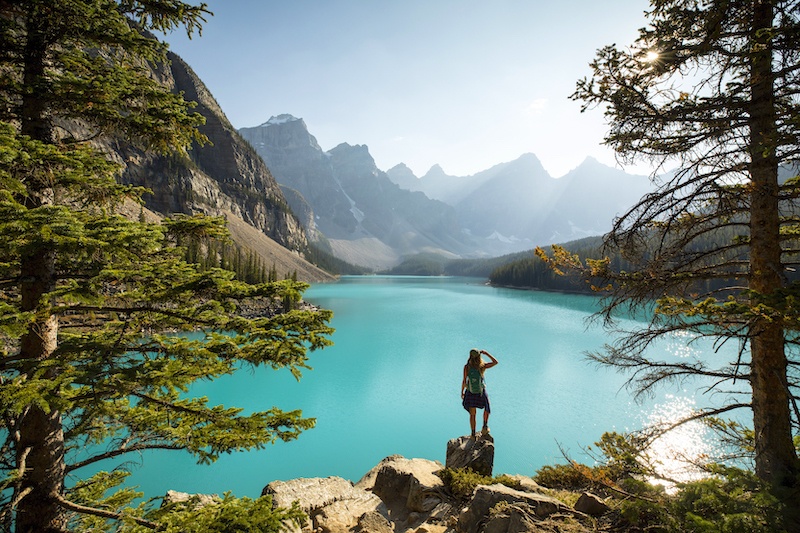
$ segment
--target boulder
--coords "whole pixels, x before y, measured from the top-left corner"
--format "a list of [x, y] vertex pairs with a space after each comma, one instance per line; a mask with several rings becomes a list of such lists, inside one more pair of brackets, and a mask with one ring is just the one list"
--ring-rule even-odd
[[347, 533], [358, 524], [359, 519], [366, 513], [375, 512], [386, 512], [381, 500], [375, 495], [363, 489], [354, 487], [351, 482], [339, 477], [330, 477], [326, 478], [303, 478], [286, 481], [277, 481], [269, 483], [262, 491], [262, 495], [270, 495], [273, 499], [273, 507], [290, 507], [295, 500], [302, 510], [309, 515], [311, 528], [326, 533]]
[[351, 482], [340, 477], [330, 477], [326, 478], [302, 478], [285, 481], [274, 481], [265, 486], [262, 492], [262, 496], [268, 495], [272, 496], [274, 507], [290, 507], [293, 502], [297, 501], [302, 509], [307, 513], [311, 511], [322, 507], [342, 498], [342, 495], [350, 493], [354, 488]]
[[404, 456], [397, 454], [393, 455], [387, 456], [374, 467], [365, 474], [354, 486], [361, 489], [371, 491], [373, 490], [378, 473], [384, 465], [397, 461], [405, 460]]
[[524, 506], [510, 508], [503, 512], [491, 515], [488, 519], [483, 529], [482, 533], [539, 533], [542, 531], [537, 525], [535, 521], [529, 516], [528, 511]]
[[506, 475], [506, 477], [510, 478], [515, 481], [518, 485], [520, 490], [527, 492], [532, 492], [539, 493], [544, 492], [544, 488], [534, 481], [531, 477], [530, 477], [517, 474], [513, 475]]
[[494, 440], [491, 435], [477, 437], [464, 436], [448, 441], [445, 466], [448, 468], [467, 468], [479, 474], [491, 477], [493, 469], [494, 449]]
[[[572, 510], [561, 502], [553, 498], [541, 494], [519, 491], [500, 484], [480, 485], [476, 488], [469, 506], [459, 516], [456, 528], [459, 533], [477, 533], [480, 523], [485, 520], [492, 508], [499, 503], [504, 502], [526, 508], [530, 513], [538, 518], [545, 518], [557, 512], [568, 512]], [[507, 531], [510, 526], [510, 517], [505, 526]], [[500, 523], [494, 526], [503, 528]]]
[[362, 515], [359, 519], [356, 527], [354, 531], [357, 533], [394, 533], [393, 527], [383, 515], [376, 511], [371, 511]]
[[382, 508], [381, 500], [375, 495], [365, 491], [361, 491], [357, 496], [334, 502], [320, 509], [312, 518], [315, 530], [324, 533], [348, 533], [354, 527], [358, 525], [361, 518], [367, 514], [373, 513], [377, 515], [382, 516], [378, 510]]
[[427, 516], [429, 521], [442, 522], [453, 515], [454, 511], [454, 507], [451, 503], [443, 502], [440, 503], [430, 511]]
[[198, 509], [210, 504], [215, 504], [220, 501], [220, 497], [215, 494], [193, 494], [171, 490], [168, 490], [162, 501], [161, 507], [168, 505], [179, 503], [189, 503], [193, 504], [193, 508]]
[[373, 482], [365, 481], [364, 485], [372, 484], [372, 491], [382, 500], [389, 510], [391, 520], [405, 520], [410, 512], [427, 513], [433, 510], [442, 502], [441, 491], [443, 487], [443, 481], [434, 473], [444, 468], [440, 462], [423, 459], [407, 459], [400, 456], [391, 456], [383, 460], [378, 466]]
[[579, 498], [574, 507], [576, 511], [595, 517], [601, 516], [610, 510], [609, 506], [603, 501], [603, 499], [593, 494], [584, 492]]

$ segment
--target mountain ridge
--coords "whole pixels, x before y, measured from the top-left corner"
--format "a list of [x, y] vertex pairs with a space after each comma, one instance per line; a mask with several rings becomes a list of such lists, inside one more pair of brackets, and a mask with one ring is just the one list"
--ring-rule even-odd
[[299, 206], [300, 198], [287, 197], [293, 210], [310, 207], [315, 226], [324, 237], [318, 245], [325, 246], [339, 258], [375, 269], [381, 269], [396, 264], [405, 255], [428, 251], [457, 256], [470, 253], [474, 247], [468, 235], [463, 232], [454, 209], [450, 206], [417, 193], [402, 189], [377, 167], [366, 145], [353, 145], [343, 142], [324, 153], [302, 119], [286, 114], [274, 116], [259, 126], [239, 129], [240, 133], [264, 160], [280, 184], [298, 192], [306, 204]]
[[274, 266], [282, 268], [279, 275], [288, 275], [295, 272], [302, 281], [328, 281], [335, 278], [305, 260], [303, 254], [309, 245], [303, 225], [289, 209], [282, 191], [263, 161], [231, 124], [210, 91], [189, 66], [176, 54], [168, 52], [168, 63], [152, 66], [154, 77], [171, 90], [183, 93], [186, 100], [197, 103], [195, 110], [205, 118], [205, 124], [198, 128], [211, 142], [204, 145], [193, 144], [186, 157], [160, 155], [139, 149], [119, 139], [110, 139], [99, 146], [122, 165], [121, 182], [145, 187], [151, 192], [143, 197], [145, 207], [162, 216], [199, 213], [227, 218], [232, 238], [238, 245], [255, 252], [267, 268]]
[[604, 165], [592, 157], [587, 157], [579, 166], [558, 178], [551, 176], [544, 168], [535, 154], [526, 153], [514, 160], [501, 163], [469, 176], [451, 176], [441, 172], [429, 173], [418, 179], [406, 165], [397, 165], [387, 172], [390, 178], [421, 192], [448, 199], [456, 209], [463, 224], [474, 236], [507, 243], [492, 250], [498, 255], [519, 251], [537, 246], [602, 234], [609, 230], [613, 219], [622, 214], [653, 188], [647, 176], [628, 174], [621, 170]]
[[468, 176], [450, 176], [438, 165], [434, 165], [419, 179], [407, 165], [401, 163], [384, 172], [378, 168], [367, 146], [344, 142], [325, 152], [308, 129], [303, 119], [289, 114], [279, 114], [253, 128], [241, 128], [239, 132], [264, 160], [282, 187], [297, 191], [299, 197], [289, 200], [294, 212], [302, 212], [307, 232], [320, 231], [320, 241], [339, 258], [372, 268], [390, 268], [409, 255], [429, 253], [465, 258], [498, 256], [552, 243], [601, 234], [609, 230], [613, 219], [635, 204], [651, 187], [646, 177], [629, 175], [590, 158], [561, 178], [551, 177], [536, 155], [529, 153]]

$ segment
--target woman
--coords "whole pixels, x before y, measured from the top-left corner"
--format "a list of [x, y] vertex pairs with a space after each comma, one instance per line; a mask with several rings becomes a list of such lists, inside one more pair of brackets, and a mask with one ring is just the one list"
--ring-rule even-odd
[[[464, 367], [461, 389], [462, 405], [468, 411], [470, 416], [471, 436], [475, 438], [476, 430], [476, 408], [484, 409], [482, 435], [489, 434], [488, 422], [490, 411], [490, 403], [485, 389], [484, 374], [485, 370], [498, 364], [497, 359], [484, 350], [471, 349], [467, 363]], [[481, 356], [482, 354], [487, 356], [492, 362], [484, 362]]]

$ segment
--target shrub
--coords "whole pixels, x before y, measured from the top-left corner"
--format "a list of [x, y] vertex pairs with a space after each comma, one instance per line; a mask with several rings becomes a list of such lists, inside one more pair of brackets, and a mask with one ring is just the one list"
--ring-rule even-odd
[[783, 505], [752, 472], [735, 468], [715, 467], [715, 476], [683, 485], [671, 502], [672, 512], [683, 520], [685, 531], [703, 533], [711, 531], [725, 533], [743, 531], [758, 533], [781, 531], [781, 518], [784, 514]]
[[591, 489], [593, 484], [589, 478], [584, 474], [583, 469], [577, 468], [575, 464], [561, 464], [559, 465], [547, 465], [538, 470], [536, 474], [533, 478], [535, 482], [547, 488], [554, 489], [578, 491]]
[[654, 531], [684, 531], [679, 527], [676, 528], [674, 519], [663, 502], [648, 500], [634, 498], [620, 501], [619, 512], [625, 521], [639, 530]]
[[[289, 508], [273, 508], [271, 496], [263, 496], [254, 500], [246, 497], [237, 498], [227, 492], [222, 499], [214, 504], [200, 506], [192, 501], [171, 504], [155, 510], [150, 516], [162, 524], [162, 533], [279, 533], [285, 531], [290, 524], [302, 525], [308, 518], [296, 502]], [[142, 533], [152, 531], [145, 528], [133, 527], [131, 532]]]
[[471, 496], [475, 489], [479, 485], [489, 485], [499, 483], [510, 487], [519, 490], [520, 486], [516, 480], [506, 475], [502, 475], [494, 477], [481, 475], [469, 469], [461, 468], [446, 468], [437, 472], [436, 475], [441, 479], [448, 490], [456, 497], [460, 499], [465, 499]]

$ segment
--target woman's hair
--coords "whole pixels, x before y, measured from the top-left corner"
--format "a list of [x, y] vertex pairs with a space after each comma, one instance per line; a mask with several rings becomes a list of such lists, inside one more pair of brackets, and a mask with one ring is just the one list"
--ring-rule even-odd
[[476, 349], [471, 349], [469, 354], [468, 365], [474, 368], [483, 369], [484, 363], [481, 358], [480, 352]]

